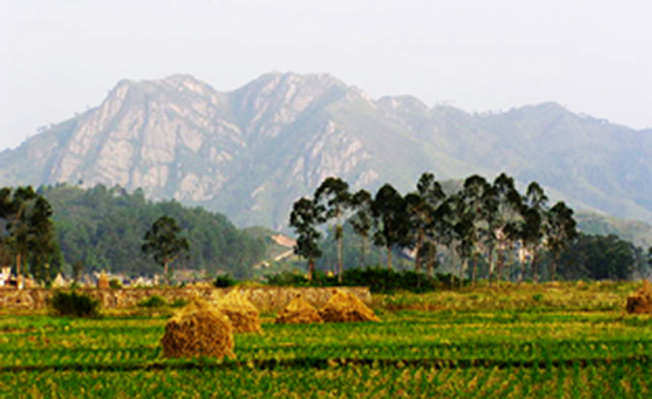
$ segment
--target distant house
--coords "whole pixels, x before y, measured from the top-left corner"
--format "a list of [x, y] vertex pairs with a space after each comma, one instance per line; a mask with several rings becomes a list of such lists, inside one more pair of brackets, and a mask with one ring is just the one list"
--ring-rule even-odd
[[7, 287], [10, 285], [11, 273], [11, 267], [5, 267], [7, 266], [0, 268], [0, 287]]

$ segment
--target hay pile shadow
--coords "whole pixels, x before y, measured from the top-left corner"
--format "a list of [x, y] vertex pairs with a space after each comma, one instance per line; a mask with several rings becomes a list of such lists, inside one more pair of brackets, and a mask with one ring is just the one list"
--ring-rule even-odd
[[275, 320], [276, 324], [298, 324], [321, 323], [323, 322], [322, 318], [319, 313], [318, 310], [305, 300], [301, 295], [297, 295], [277, 316]]
[[626, 309], [628, 313], [635, 313], [639, 314], [652, 313], [652, 288], [650, 285], [649, 281], [645, 280], [643, 282], [643, 286], [637, 290], [634, 294], [628, 296], [627, 301]]
[[336, 289], [328, 302], [319, 310], [319, 314], [325, 322], [353, 322], [376, 321], [380, 321], [373, 311], [363, 302], [356, 296], [350, 293], [344, 292]]
[[211, 305], [200, 300], [196, 300], [183, 308], [166, 323], [164, 335], [161, 342], [165, 356], [169, 358], [192, 358], [202, 356], [220, 358], [227, 357], [234, 358], [233, 328], [229, 319]]
[[228, 317], [233, 327], [234, 333], [260, 333], [262, 332], [258, 309], [249, 301], [239, 293], [237, 289], [233, 289], [225, 296], [216, 303], [216, 308]]

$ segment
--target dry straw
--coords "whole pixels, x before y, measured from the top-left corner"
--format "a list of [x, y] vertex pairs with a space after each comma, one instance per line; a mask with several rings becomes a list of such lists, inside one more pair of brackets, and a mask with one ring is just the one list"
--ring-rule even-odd
[[278, 324], [299, 324], [322, 323], [323, 321], [317, 309], [305, 300], [303, 299], [301, 295], [297, 295], [277, 316], [275, 322]]
[[234, 358], [233, 328], [228, 318], [208, 303], [200, 300], [195, 300], [181, 310], [166, 323], [164, 336], [161, 341], [165, 357], [176, 358], [192, 358], [202, 356], [220, 358], [227, 357]]
[[328, 302], [318, 311], [323, 320], [327, 322], [351, 322], [374, 321], [380, 321], [371, 309], [367, 306], [356, 296], [351, 293], [335, 290]]
[[643, 286], [637, 290], [634, 294], [628, 296], [626, 309], [628, 313], [636, 313], [640, 314], [647, 313], [652, 313], [652, 289], [648, 280], [643, 280]]
[[228, 317], [232, 324], [235, 333], [247, 333], [251, 332], [262, 333], [261, 322], [259, 316], [259, 312], [255, 306], [239, 293], [238, 289], [234, 289], [216, 303], [217, 309]]
[[98, 278], [97, 283], [97, 288], [102, 289], [109, 289], [110, 287], [108, 276], [103, 272], [101, 272]]

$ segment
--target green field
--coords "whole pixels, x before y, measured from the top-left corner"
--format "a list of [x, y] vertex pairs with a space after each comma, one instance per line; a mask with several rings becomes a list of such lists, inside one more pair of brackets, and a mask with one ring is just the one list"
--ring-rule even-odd
[[[163, 358], [160, 344], [166, 317], [131, 313], [113, 313], [97, 319], [69, 319], [40, 315], [0, 316], [0, 392], [3, 397], [121, 397], [138, 398], [161, 397], [404, 397], [652, 397], [652, 316], [628, 315], [620, 308], [609, 309], [608, 303], [621, 304], [625, 287], [615, 285], [610, 287], [564, 287], [499, 290], [486, 288], [461, 292], [445, 292], [420, 296], [406, 294], [377, 298], [374, 305], [382, 323], [334, 324], [291, 326], [272, 324], [272, 314], [265, 315], [262, 335], [236, 335], [236, 360], [215, 361], [211, 359], [171, 360]], [[593, 291], [595, 300], [591, 305], [577, 306], [561, 299]], [[456, 298], [455, 305], [444, 305], [452, 297]], [[441, 310], [422, 310], [436, 307], [439, 301]], [[510, 304], [510, 297], [519, 304]]]

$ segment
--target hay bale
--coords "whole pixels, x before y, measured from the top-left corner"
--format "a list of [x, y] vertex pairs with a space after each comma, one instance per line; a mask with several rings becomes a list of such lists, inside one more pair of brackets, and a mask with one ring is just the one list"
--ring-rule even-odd
[[349, 322], [372, 321], [380, 321], [373, 311], [356, 296], [350, 293], [344, 292], [336, 289], [328, 302], [318, 311], [323, 320], [327, 322]]
[[110, 288], [109, 279], [107, 275], [103, 272], [102, 271], [98, 277], [97, 284], [97, 288], [100, 289], [108, 289]]
[[628, 296], [626, 309], [628, 313], [638, 313], [636, 314], [652, 313], [652, 289], [648, 280], [643, 280], [643, 286], [637, 290], [634, 294]]
[[190, 358], [202, 356], [221, 358], [226, 357], [235, 358], [234, 352], [233, 329], [231, 323], [227, 317], [212, 306], [202, 301], [197, 300], [183, 308], [166, 323], [164, 336], [161, 340], [165, 356], [171, 358]]
[[322, 323], [323, 321], [317, 309], [305, 300], [303, 299], [301, 295], [297, 295], [277, 316], [275, 322], [278, 324], [299, 324], [318, 323]]
[[259, 312], [256, 307], [243, 296], [235, 289], [234, 289], [216, 303], [216, 308], [227, 316], [231, 322], [235, 333], [247, 333], [251, 332], [262, 333], [261, 322], [259, 316]]

